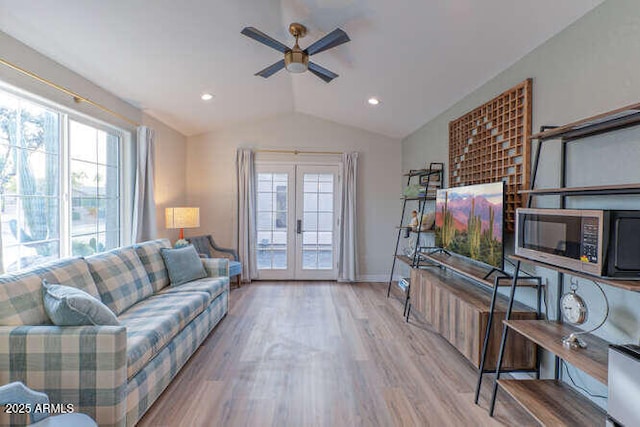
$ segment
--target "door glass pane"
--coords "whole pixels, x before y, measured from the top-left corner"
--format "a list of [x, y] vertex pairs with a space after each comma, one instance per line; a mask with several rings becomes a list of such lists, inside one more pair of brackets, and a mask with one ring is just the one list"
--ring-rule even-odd
[[283, 270], [287, 268], [287, 250], [287, 235], [288, 185], [288, 174], [258, 173], [257, 204], [257, 221], [258, 225], [257, 242], [257, 268], [263, 270]]
[[317, 212], [304, 212], [303, 217], [304, 229], [307, 231], [316, 231], [317, 229], [317, 224], [318, 216]]
[[[260, 231], [270, 231], [272, 227], [272, 213], [270, 212], [263, 211], [259, 211], [257, 217], [257, 229]], [[259, 238], [258, 243], [260, 243], [260, 239]]]
[[318, 197], [317, 193], [309, 193], [305, 192], [304, 197], [304, 207], [306, 211], [317, 211], [318, 207]]
[[316, 182], [309, 182], [305, 180], [304, 183], [304, 192], [307, 193], [307, 192], [312, 193], [317, 192], [318, 187], [318, 183]]
[[285, 187], [286, 187], [288, 180], [288, 174], [286, 173], [280, 173], [278, 174], [273, 174], [273, 181], [277, 183], [281, 183], [284, 182]]
[[325, 212], [333, 212], [333, 195], [332, 193], [326, 194], [328, 193], [320, 193], [318, 196], [318, 207], [320, 211]]
[[322, 183], [319, 183], [319, 191], [325, 193], [331, 194], [333, 191], [333, 183], [324, 182], [320, 182]]
[[304, 247], [303, 250], [303, 269], [308, 270], [313, 270], [318, 269], [317, 254], [315, 247]]
[[258, 192], [258, 211], [271, 212], [273, 208], [272, 200], [273, 198], [273, 194], [270, 190], [263, 192]]
[[302, 269], [307, 270], [331, 270], [334, 264], [333, 243], [333, 199], [334, 179], [333, 174], [304, 174], [303, 181], [303, 230]]
[[322, 212], [318, 213], [318, 230], [321, 231], [332, 231], [333, 229], [332, 222], [333, 218], [333, 214], [332, 212], [324, 213], [326, 212]]

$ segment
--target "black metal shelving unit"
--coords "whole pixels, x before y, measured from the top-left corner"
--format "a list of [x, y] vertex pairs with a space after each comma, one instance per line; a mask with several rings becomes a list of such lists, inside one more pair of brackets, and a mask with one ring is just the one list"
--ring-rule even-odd
[[[534, 158], [530, 190], [520, 191], [527, 196], [527, 207], [531, 206], [532, 197], [537, 196], [553, 195], [560, 196], [559, 208], [565, 208], [567, 197], [576, 196], [627, 195], [640, 195], [640, 183], [578, 187], [567, 187], [567, 144], [572, 141], [576, 141], [588, 137], [640, 125], [640, 103], [628, 106], [559, 127], [543, 126], [540, 132], [531, 136], [531, 140], [538, 140]], [[560, 188], [536, 189], [535, 185], [542, 146], [549, 141], [557, 141], [561, 144], [560, 153]], [[494, 385], [490, 404], [489, 413], [493, 417], [500, 376], [503, 372], [502, 363], [509, 329], [509, 325], [505, 322], [503, 329]], [[570, 271], [552, 266], [547, 267], [557, 271], [556, 322], [562, 325], [562, 320], [560, 303], [564, 288], [564, 274], [574, 274]], [[510, 319], [515, 296], [516, 282], [515, 278], [511, 284], [508, 307], [505, 316], [507, 323]], [[561, 373], [560, 358], [556, 353], [554, 379], [559, 381]], [[520, 257], [516, 257], [514, 277], [518, 276], [523, 261]], [[632, 290], [621, 281], [620, 287]], [[616, 287], [615, 281], [603, 281]], [[599, 281], [597, 276], [589, 276], [591, 280]], [[574, 275], [585, 276], [578, 273]]]
[[[394, 274], [398, 260], [406, 263], [412, 268], [417, 267], [420, 262], [418, 255], [421, 235], [429, 232], [422, 229], [422, 220], [426, 206], [428, 201], [435, 201], [437, 189], [441, 189], [444, 177], [444, 163], [440, 162], [430, 162], [428, 169], [411, 170], [405, 175], [407, 178], [407, 186], [412, 185], [412, 180], [417, 178], [419, 184], [425, 186], [425, 191], [424, 196], [414, 197], [402, 197], [402, 208], [394, 252], [393, 259], [388, 285], [387, 297], [389, 297], [393, 281]], [[416, 231], [409, 231], [415, 234], [416, 244], [411, 257], [403, 255], [397, 253], [402, 235], [409, 226], [402, 223], [404, 219], [408, 204], [413, 202], [418, 202], [418, 226]], [[408, 307], [410, 295], [410, 282], [407, 288], [403, 289], [405, 296], [403, 316], [408, 320]]]
[[[485, 365], [490, 341], [496, 302], [498, 294], [498, 288], [502, 286], [501, 281], [510, 281], [518, 283], [515, 286], [535, 287], [537, 296], [536, 313], [536, 318], [540, 320], [541, 316], [542, 288], [543, 290], [542, 278], [538, 276], [528, 275], [520, 275], [519, 269], [516, 269], [514, 276], [506, 275], [499, 275], [494, 278], [494, 285], [492, 291], [492, 297], [490, 305], [488, 322], [482, 349], [481, 361], [477, 380], [474, 401], [478, 405], [484, 374], [494, 373], [495, 369], [486, 368]], [[536, 366], [534, 370], [527, 370], [521, 369], [508, 371], [511, 372], [534, 372], [539, 379], [540, 374], [540, 357], [536, 354]], [[511, 300], [509, 307], [512, 306]]]

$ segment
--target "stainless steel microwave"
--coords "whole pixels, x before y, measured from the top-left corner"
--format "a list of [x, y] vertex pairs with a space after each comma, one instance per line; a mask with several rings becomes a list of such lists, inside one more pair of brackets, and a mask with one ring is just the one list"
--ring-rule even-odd
[[516, 211], [516, 233], [515, 254], [531, 259], [576, 271], [598, 276], [631, 279], [640, 279], [640, 211], [592, 210], [557, 209], [537, 209], [523, 208]]

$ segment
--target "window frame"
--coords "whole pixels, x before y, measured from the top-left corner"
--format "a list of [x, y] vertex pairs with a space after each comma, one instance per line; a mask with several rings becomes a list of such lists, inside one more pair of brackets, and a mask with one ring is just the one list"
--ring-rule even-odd
[[[129, 153], [132, 149], [132, 132], [99, 119], [72, 109], [4, 82], [0, 79], [0, 91], [50, 110], [58, 114], [58, 136], [60, 144], [58, 148], [59, 190], [58, 200], [59, 228], [59, 259], [75, 256], [72, 252], [72, 207], [73, 203], [71, 177], [70, 126], [70, 120], [109, 133], [118, 137], [118, 184], [119, 246], [124, 246], [130, 243], [131, 219], [125, 214], [132, 209], [133, 203], [134, 174], [133, 163], [125, 153]], [[11, 272], [16, 272], [31, 266], [27, 266]]]
[[70, 148], [71, 142], [69, 129], [71, 120], [75, 121], [81, 124], [115, 135], [119, 138], [118, 155], [118, 181], [119, 221], [119, 246], [125, 246], [124, 211], [123, 206], [125, 197], [124, 176], [124, 131], [114, 127], [95, 122], [82, 116], [77, 116], [74, 114], [67, 114], [63, 126], [66, 134], [62, 141], [64, 148], [64, 156], [60, 158], [65, 164], [64, 176], [63, 183], [66, 188], [61, 188], [61, 192], [64, 196], [67, 211], [65, 221], [67, 229], [65, 235], [65, 243], [68, 247], [68, 251], [65, 256], [73, 256], [72, 251], [72, 234], [71, 236], [72, 222], [73, 192], [71, 180], [71, 157]]

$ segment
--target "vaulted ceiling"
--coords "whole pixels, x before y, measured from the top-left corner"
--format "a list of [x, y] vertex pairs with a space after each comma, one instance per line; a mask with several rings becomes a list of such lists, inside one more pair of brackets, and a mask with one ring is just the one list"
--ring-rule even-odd
[[[286, 112], [296, 111], [398, 138], [409, 134], [602, 2], [604, 0], [393, 0], [0, 0], [0, 29], [176, 129], [188, 136]], [[349, 43], [314, 56], [313, 60], [341, 76], [328, 84], [309, 73], [293, 75], [284, 70], [265, 80], [253, 74], [281, 58], [280, 53], [239, 34], [244, 26], [254, 26], [286, 44], [294, 44], [287, 30], [290, 22], [301, 22], [309, 28], [309, 33], [300, 43], [303, 48], [339, 26], [352, 38]], [[365, 102], [372, 96], [380, 97], [381, 104], [375, 108]], [[204, 103], [199, 97], [205, 91], [215, 95], [214, 99]]]

